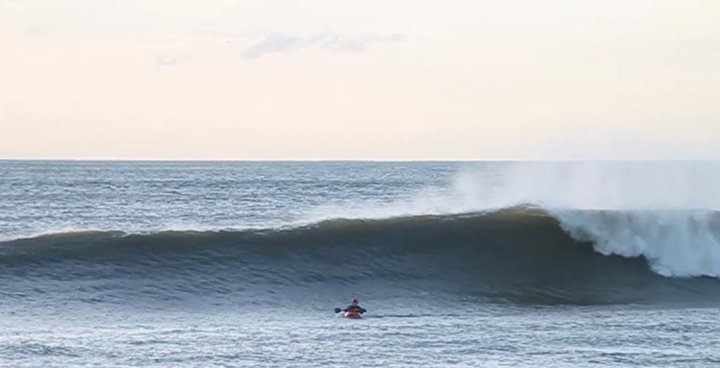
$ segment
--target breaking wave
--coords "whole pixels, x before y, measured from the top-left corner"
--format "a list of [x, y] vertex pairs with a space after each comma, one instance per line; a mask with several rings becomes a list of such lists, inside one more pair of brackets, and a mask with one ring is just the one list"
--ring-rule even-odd
[[408, 216], [382, 219], [333, 219], [296, 227], [225, 231], [167, 231], [144, 234], [130, 234], [118, 231], [58, 233], [0, 243], [0, 275], [14, 285], [4, 292], [6, 297], [29, 296], [23, 286], [35, 280], [44, 280], [31, 286], [38, 294], [68, 289], [83, 300], [127, 301], [154, 298], [173, 300], [184, 298], [214, 297], [270, 304], [277, 294], [300, 289], [313, 295], [346, 293], [349, 286], [368, 294], [384, 292], [395, 294], [409, 291], [478, 298], [490, 302], [537, 303], [652, 303], [693, 299], [708, 302], [720, 301], [720, 255], [718, 246], [720, 215], [712, 211], [639, 210], [635, 211], [542, 209], [525, 206], [487, 212], [441, 215]]

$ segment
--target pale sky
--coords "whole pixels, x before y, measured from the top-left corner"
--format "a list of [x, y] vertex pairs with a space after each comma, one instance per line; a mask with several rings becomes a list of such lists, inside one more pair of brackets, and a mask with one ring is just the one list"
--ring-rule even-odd
[[213, 159], [682, 159], [720, 159], [720, 1], [640, 0], [361, 0], [0, 0], [0, 158]]

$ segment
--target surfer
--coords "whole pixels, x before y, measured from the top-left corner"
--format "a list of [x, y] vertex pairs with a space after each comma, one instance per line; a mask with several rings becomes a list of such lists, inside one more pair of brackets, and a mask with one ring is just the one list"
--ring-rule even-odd
[[344, 317], [349, 318], [357, 319], [362, 318], [362, 314], [366, 312], [366, 309], [360, 307], [357, 299], [353, 299], [350, 305], [344, 309], [339, 308], [335, 308], [335, 313], [341, 313], [342, 311]]
[[343, 310], [343, 312], [357, 312], [361, 314], [366, 312], [367, 311], [363, 308], [359, 306], [359, 302], [357, 299], [353, 299], [350, 305]]

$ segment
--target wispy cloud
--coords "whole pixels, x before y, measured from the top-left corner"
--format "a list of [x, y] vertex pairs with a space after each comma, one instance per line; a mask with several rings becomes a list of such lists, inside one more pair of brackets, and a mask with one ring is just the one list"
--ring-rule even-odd
[[12, 0], [0, 0], [0, 9], [5, 8], [5, 9], [14, 10], [22, 10], [25, 8], [24, 7], [20, 2]]
[[376, 44], [402, 42], [406, 40], [405, 36], [400, 34], [382, 35], [363, 35], [347, 36], [327, 34], [322, 34], [306, 37], [299, 37], [276, 33], [268, 36], [246, 49], [242, 56], [249, 58], [257, 58], [268, 54], [292, 52], [300, 49], [313, 47], [327, 50], [343, 52], [361, 52]]
[[326, 35], [320, 43], [321, 47], [328, 49], [343, 51], [362, 51], [375, 44], [396, 43], [406, 41], [406, 36], [399, 34], [392, 34], [390, 35], [364, 35], [352, 37], [342, 37]]
[[246, 49], [243, 55], [248, 58], [255, 58], [266, 54], [279, 53], [292, 50], [307, 44], [307, 40], [301, 38], [289, 36], [281, 34], [271, 34], [261, 41], [253, 45]]

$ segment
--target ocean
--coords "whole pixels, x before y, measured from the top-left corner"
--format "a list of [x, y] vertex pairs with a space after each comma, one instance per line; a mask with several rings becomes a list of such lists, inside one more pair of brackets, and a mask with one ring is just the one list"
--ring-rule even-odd
[[[457, 367], [707, 367], [720, 365], [720, 162], [678, 161], [616, 162], [129, 162], [119, 161], [0, 161], [0, 367], [284, 367], [288, 366]], [[332, 311], [356, 297], [368, 312], [360, 321], [341, 318]]]

